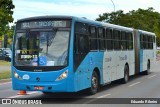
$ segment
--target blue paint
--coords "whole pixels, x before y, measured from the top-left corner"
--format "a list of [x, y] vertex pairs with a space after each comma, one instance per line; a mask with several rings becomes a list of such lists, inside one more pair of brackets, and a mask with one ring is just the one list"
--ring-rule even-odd
[[143, 62], [144, 64], [143, 59], [143, 49], [140, 49], [140, 72], [144, 71], [143, 70]]
[[90, 58], [90, 65], [94, 64], [93, 63], [93, 60], [91, 56]]
[[[77, 82], [76, 87], [76, 91], [78, 91], [91, 87], [91, 80], [92, 74], [95, 68], [98, 68], [100, 72], [100, 77], [103, 77], [103, 62], [104, 52], [91, 52], [87, 55], [86, 56], [77, 69], [75, 73], [75, 75]], [[103, 84], [103, 80], [102, 79], [104, 78], [100, 78], [100, 83]], [[91, 63], [92, 61], [92, 65]], [[88, 78], [89, 76], [89, 80]]]

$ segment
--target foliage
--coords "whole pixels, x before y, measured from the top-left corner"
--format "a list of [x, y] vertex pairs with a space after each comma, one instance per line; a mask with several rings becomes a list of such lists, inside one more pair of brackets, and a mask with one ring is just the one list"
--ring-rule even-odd
[[5, 79], [11, 78], [11, 71], [10, 70], [6, 71], [8, 70], [4, 71], [1, 71], [0, 74], [0, 80]]
[[13, 10], [15, 6], [13, 4], [12, 0], [0, 0], [0, 36], [1, 36], [7, 32], [8, 28], [8, 24], [12, 22], [13, 22], [13, 16], [12, 18], [13, 12]]
[[11, 66], [11, 63], [6, 61], [0, 60], [0, 66]]
[[157, 37], [157, 45], [160, 46], [160, 13], [156, 12], [153, 8], [149, 8], [145, 10], [146, 9], [141, 9], [139, 8], [138, 10], [134, 10], [130, 11], [127, 13], [125, 13], [121, 10], [119, 10], [115, 12], [108, 13], [104, 13], [101, 15], [98, 16], [100, 17], [95, 20], [100, 21], [102, 21], [123, 26], [129, 27], [137, 29], [145, 30], [147, 31], [156, 33]]

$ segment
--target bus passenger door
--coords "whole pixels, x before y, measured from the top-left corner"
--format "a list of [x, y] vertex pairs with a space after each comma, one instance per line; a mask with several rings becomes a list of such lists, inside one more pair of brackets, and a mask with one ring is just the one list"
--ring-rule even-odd
[[79, 34], [75, 34], [74, 53], [74, 69], [77, 75], [77, 80], [78, 82], [77, 86], [78, 90], [80, 90], [86, 88], [87, 84], [88, 86], [89, 80], [86, 78], [89, 77], [89, 72], [87, 72], [88, 70], [88, 64], [87, 66], [88, 58], [85, 56], [87, 55], [89, 51], [88, 46], [88, 37], [85, 35]]

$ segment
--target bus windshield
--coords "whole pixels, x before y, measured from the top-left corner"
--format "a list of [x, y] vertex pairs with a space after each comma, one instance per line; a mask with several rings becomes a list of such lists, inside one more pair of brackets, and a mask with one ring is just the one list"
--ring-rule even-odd
[[67, 66], [68, 60], [68, 51], [69, 37], [70, 31], [56, 30], [54, 31], [34, 31], [22, 32], [16, 33], [15, 42], [14, 62], [15, 66]]

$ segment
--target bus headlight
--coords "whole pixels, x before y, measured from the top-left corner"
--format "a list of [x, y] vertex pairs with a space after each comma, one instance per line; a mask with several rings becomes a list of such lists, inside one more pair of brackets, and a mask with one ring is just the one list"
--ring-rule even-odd
[[14, 77], [18, 79], [22, 79], [21, 78], [18, 74], [18, 72], [17, 74], [15, 70], [14, 73]]
[[67, 70], [61, 74], [56, 80], [57, 81], [67, 78], [68, 74], [68, 70]]

